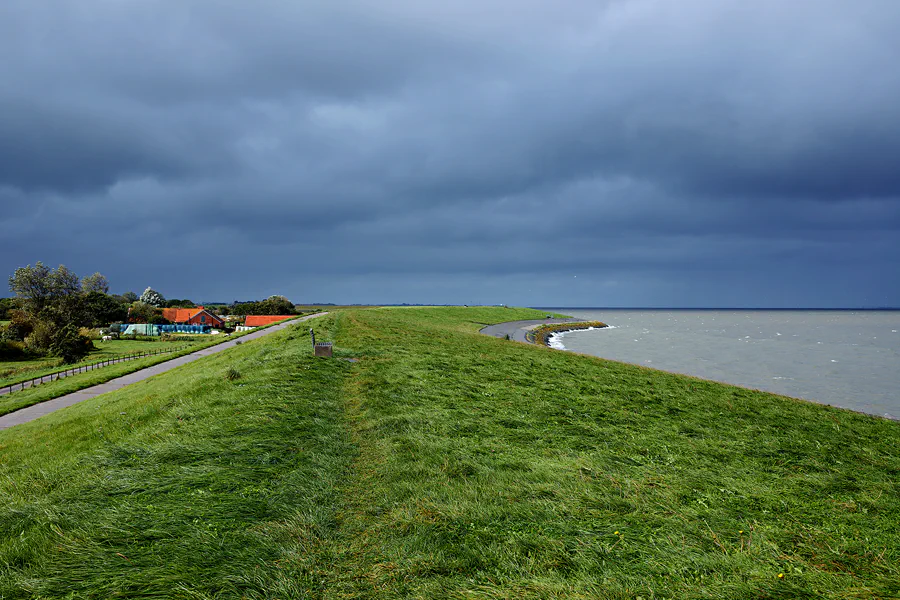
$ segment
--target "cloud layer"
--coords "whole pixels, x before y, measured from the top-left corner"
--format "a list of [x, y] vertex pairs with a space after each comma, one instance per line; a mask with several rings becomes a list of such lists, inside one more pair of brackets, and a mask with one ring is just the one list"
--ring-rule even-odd
[[264, 0], [254, 3], [60, 0], [51, 4], [11, 0], [0, 4], [0, 64], [0, 261], [7, 272], [37, 260], [108, 275], [116, 291], [154, 286], [168, 296], [210, 301], [284, 294], [297, 301], [499, 303], [544, 305], [702, 306], [900, 306], [900, 102], [899, 3], [871, 0], [851, 6], [842, 1], [633, 0], [551, 3], [533, 1], [336, 3]]

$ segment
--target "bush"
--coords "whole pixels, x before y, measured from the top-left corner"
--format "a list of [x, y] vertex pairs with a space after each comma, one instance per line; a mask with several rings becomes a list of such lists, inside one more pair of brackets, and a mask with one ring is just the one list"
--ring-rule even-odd
[[0, 340], [0, 360], [8, 361], [21, 360], [27, 358], [26, 347], [24, 343], [19, 341], [5, 340]]
[[154, 342], [160, 340], [160, 337], [156, 336], [145, 335], [141, 335], [134, 333], [127, 335], [126, 338], [136, 341], [150, 341]]
[[53, 332], [49, 347], [51, 354], [61, 357], [64, 363], [70, 364], [76, 362], [88, 354], [94, 347], [92, 341], [80, 335], [79, 330], [73, 325], [67, 325], [60, 330]]
[[81, 336], [88, 339], [95, 340], [99, 340], [102, 336], [102, 330], [93, 328], [81, 327], [78, 331]]
[[33, 325], [24, 312], [19, 310], [11, 310], [9, 316], [12, 318], [10, 323], [3, 332], [3, 338], [12, 341], [22, 341], [33, 332]]
[[159, 341], [172, 342], [187, 342], [191, 343], [199, 341], [208, 341], [211, 337], [205, 334], [201, 335], [189, 335], [183, 334], [163, 333], [158, 339]]
[[18, 306], [14, 298], [0, 298], [0, 320], [11, 320], [10, 313]]
[[51, 327], [47, 324], [42, 322], [33, 323], [33, 329], [24, 339], [24, 343], [29, 351], [37, 355], [45, 354], [52, 344], [53, 338]]

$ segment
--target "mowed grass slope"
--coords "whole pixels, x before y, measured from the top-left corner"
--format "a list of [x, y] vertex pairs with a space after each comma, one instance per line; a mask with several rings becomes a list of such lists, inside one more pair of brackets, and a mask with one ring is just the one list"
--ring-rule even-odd
[[[342, 382], [352, 369], [348, 362], [313, 360], [305, 328], [291, 328], [267, 338], [255, 340], [105, 396], [0, 433], [0, 597], [193, 597], [267, 597], [283, 584], [279, 564], [298, 542], [310, 543], [333, 527], [338, 478], [345, 473], [351, 451], [342, 422]], [[307, 581], [285, 582], [287, 598]], [[240, 376], [230, 380], [225, 377], [233, 368]]]
[[[158, 364], [251, 334], [251, 330], [228, 336], [207, 336], [207, 339], [166, 342], [120, 340], [104, 343], [104, 348], [97, 354], [93, 353], [84, 361], [70, 365], [62, 365], [46, 370], [47, 374], [70, 368], [77, 368], [88, 364], [144, 352], [162, 351], [161, 353], [132, 359], [123, 362], [106, 365], [99, 368], [76, 372], [61, 378], [42, 382], [35, 386], [18, 389], [13, 384], [13, 392], [0, 395], [0, 416], [114, 379], [146, 368]], [[18, 380], [28, 382], [32, 379], [40, 376], [42, 372], [36, 372]], [[0, 389], [9, 383], [0, 381]], [[276, 325], [272, 324], [258, 329], [266, 329]]]
[[[338, 357], [359, 357], [358, 363], [310, 358], [305, 325], [242, 346], [44, 420], [0, 433], [0, 597], [226, 597], [721, 598], [896, 597], [900, 592], [899, 424], [778, 396], [477, 335], [485, 323], [533, 317], [535, 312], [506, 309], [405, 308], [346, 311], [313, 321], [318, 338], [334, 340]], [[232, 382], [223, 376], [231, 366], [242, 374]]]
[[0, 361], [0, 387], [39, 377], [65, 369], [99, 362], [133, 354], [157, 352], [188, 348], [192, 342], [136, 341], [124, 339], [104, 342], [97, 341], [93, 342], [95, 349], [81, 360], [71, 365], [63, 364], [61, 359], [52, 357], [17, 361]]

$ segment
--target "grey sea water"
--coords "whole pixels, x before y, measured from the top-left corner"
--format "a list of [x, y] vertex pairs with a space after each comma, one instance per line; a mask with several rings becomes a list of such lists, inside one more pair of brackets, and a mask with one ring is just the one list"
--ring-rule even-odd
[[891, 418], [900, 418], [900, 311], [655, 310], [587, 309], [553, 309], [579, 318], [604, 321], [611, 328], [569, 332], [553, 338], [552, 345], [568, 350], [777, 393]]

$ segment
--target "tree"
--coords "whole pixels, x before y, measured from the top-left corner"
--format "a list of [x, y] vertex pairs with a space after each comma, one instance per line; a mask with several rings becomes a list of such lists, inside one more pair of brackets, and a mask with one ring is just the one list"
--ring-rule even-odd
[[139, 299], [138, 295], [132, 291], [127, 291], [121, 296], [124, 301], [129, 304], [133, 303]]
[[76, 298], [80, 290], [79, 279], [76, 274], [62, 265], [53, 270], [38, 261], [34, 267], [29, 266], [18, 268], [9, 280], [10, 290], [16, 294], [24, 310], [32, 316], [38, 316]]
[[56, 334], [51, 334], [50, 349], [53, 354], [62, 357], [64, 363], [74, 363], [87, 354], [94, 348], [91, 340], [80, 335], [78, 328], [74, 324], [70, 323], [62, 327]]
[[160, 308], [165, 306], [165, 298], [158, 292], [149, 287], [144, 290], [144, 291], [140, 297], [141, 302]]
[[193, 308], [197, 305], [194, 302], [188, 299], [170, 299], [165, 302], [165, 307], [170, 308], [174, 307], [177, 308]]
[[14, 298], [0, 298], [0, 320], [10, 320], [9, 314], [13, 310], [17, 308], [17, 304]]
[[81, 301], [82, 306], [81, 311], [82, 316], [79, 324], [88, 327], [103, 327], [113, 322], [126, 320], [128, 313], [128, 306], [118, 301], [115, 297], [94, 291], [83, 294]]
[[149, 323], [151, 319], [159, 313], [159, 311], [156, 307], [144, 302], [138, 301], [133, 303], [132, 303], [128, 310], [128, 320], [132, 323]]
[[99, 272], [95, 272], [94, 274], [84, 277], [81, 282], [81, 287], [83, 292], [88, 293], [94, 292], [103, 294], [105, 295], [109, 293], [109, 283], [106, 277]]
[[257, 302], [247, 302], [237, 303], [231, 307], [231, 313], [237, 315], [290, 315], [295, 314], [295, 309], [293, 303], [283, 296], [276, 295], [270, 297], [265, 300]]
[[289, 301], [286, 297], [278, 295], [271, 296], [261, 303], [265, 311], [264, 314], [275, 315], [285, 315], [294, 314], [295, 311], [293, 303]]
[[9, 287], [16, 295], [23, 314], [20, 319], [32, 329], [25, 337], [25, 344], [36, 352], [62, 356], [66, 362], [71, 362], [85, 355], [92, 347], [91, 341], [78, 334], [78, 326], [84, 318], [79, 277], [63, 265], [54, 270], [38, 262], [33, 266], [19, 267], [9, 279]]
[[13, 341], [24, 341], [26, 337], [32, 333], [34, 327], [31, 321], [23, 310], [11, 310], [8, 316], [11, 322], [6, 328], [4, 332], [4, 338]]

